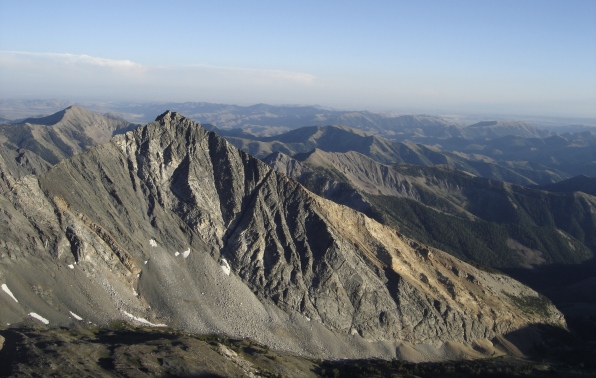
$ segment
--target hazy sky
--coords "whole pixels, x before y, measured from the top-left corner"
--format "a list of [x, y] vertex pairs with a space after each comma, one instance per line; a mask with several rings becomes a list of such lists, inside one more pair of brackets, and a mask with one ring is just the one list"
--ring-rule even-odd
[[596, 117], [596, 0], [545, 0], [337, 1], [71, 1], [0, 1], [0, 98], [62, 98], [74, 100], [111, 100], [200, 101], [241, 104], [316, 104], [344, 109], [500, 112], [530, 115], [554, 115]]

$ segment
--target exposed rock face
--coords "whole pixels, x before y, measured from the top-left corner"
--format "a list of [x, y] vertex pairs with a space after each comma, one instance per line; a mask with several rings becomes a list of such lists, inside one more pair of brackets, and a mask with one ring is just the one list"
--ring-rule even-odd
[[52, 324], [64, 324], [80, 318], [102, 324], [119, 318], [157, 325], [163, 324], [194, 332], [220, 332], [239, 337], [251, 337], [272, 346], [317, 356], [346, 357], [395, 356], [401, 345], [411, 345], [430, 359], [441, 357], [445, 341], [470, 346], [476, 339], [487, 339], [537, 323], [564, 324], [561, 314], [549, 303], [540, 302], [540, 311], [520, 306], [519, 298], [540, 301], [537, 293], [508, 277], [489, 274], [476, 269], [444, 253], [419, 244], [353, 210], [315, 196], [291, 179], [178, 114], [167, 112], [149, 125], [115, 137], [110, 142], [61, 162], [41, 177], [26, 176], [0, 197], [3, 211], [0, 215], [0, 279], [19, 302], [0, 292], [0, 318], [12, 323], [41, 316]]
[[[360, 212], [362, 212], [370, 216], [371, 205], [354, 186], [346, 182], [342, 174], [333, 167], [321, 170], [316, 166], [308, 163], [304, 164], [296, 159], [279, 152], [275, 152], [262, 160], [277, 171], [295, 179], [315, 194], [339, 204], [345, 205]], [[297, 154], [300, 155], [310, 155], [308, 154]]]

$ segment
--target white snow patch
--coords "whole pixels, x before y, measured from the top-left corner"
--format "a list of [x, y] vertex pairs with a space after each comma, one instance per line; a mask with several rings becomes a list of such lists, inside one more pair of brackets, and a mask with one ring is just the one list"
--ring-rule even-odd
[[36, 313], [32, 312], [28, 314], [30, 315], [30, 316], [38, 320], [47, 325], [48, 323], [49, 325], [49, 320], [48, 320]]
[[18, 303], [18, 301], [11, 291], [7, 286], [6, 284], [2, 284], [1, 286], [2, 290], [8, 294], [12, 299]]
[[131, 290], [133, 290], [133, 294], [134, 296], [138, 296], [138, 294], [134, 288]]
[[69, 264], [68, 266], [70, 269], [74, 269], [74, 265], [73, 264]]
[[176, 257], [180, 255], [181, 254], [177, 251], [176, 250], [175, 255]]
[[144, 262], [145, 266], [147, 264], [149, 260], [145, 260]]
[[157, 327], [167, 327], [167, 325], [165, 324], [154, 324], [143, 318], [139, 318], [123, 310], [121, 310], [125, 315], [136, 321], [150, 326]]
[[230, 265], [228, 263], [226, 259], [222, 258], [222, 263], [225, 265], [221, 265], [221, 267], [224, 273], [229, 276], [231, 271]]
[[71, 311], [69, 311], [72, 317], [76, 318], [75, 319], [80, 321], [84, 319]]
[[190, 247], [189, 249], [183, 252], [182, 254], [185, 259], [190, 255]]
[[157, 247], [157, 243], [154, 239], [150, 239], [149, 242], [152, 247]]

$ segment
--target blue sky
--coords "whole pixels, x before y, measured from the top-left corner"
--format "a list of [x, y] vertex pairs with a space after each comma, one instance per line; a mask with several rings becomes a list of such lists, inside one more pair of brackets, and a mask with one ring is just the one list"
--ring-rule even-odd
[[596, 117], [596, 1], [500, 0], [467, 1], [457, 0], [427, 1], [161, 1], [0, 1], [0, 98], [63, 98], [75, 100], [202, 101], [241, 104], [315, 104], [343, 109], [414, 112], [475, 112]]

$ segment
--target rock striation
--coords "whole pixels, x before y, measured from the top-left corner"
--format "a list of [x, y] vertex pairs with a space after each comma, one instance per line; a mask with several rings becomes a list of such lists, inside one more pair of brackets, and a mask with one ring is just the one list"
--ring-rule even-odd
[[270, 167], [178, 113], [166, 112], [148, 125], [117, 136], [108, 142], [62, 161], [43, 175], [22, 177], [0, 196], [0, 280], [18, 300], [0, 292], [0, 319], [7, 323], [36, 322], [35, 313], [47, 320], [51, 326], [87, 322], [104, 325], [119, 319], [204, 333], [220, 333], [235, 337], [250, 337], [269, 346], [311, 356], [339, 358], [404, 356], [405, 351], [425, 360], [453, 357], [455, 349], [472, 356], [473, 346], [539, 324], [564, 325], [564, 319], [557, 309], [529, 288], [508, 277], [483, 272], [447, 254], [407, 238], [356, 211], [314, 195], [288, 176], [275, 172]]

